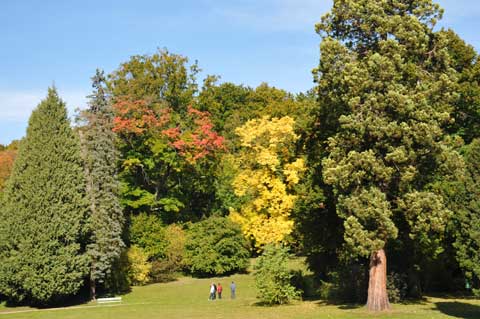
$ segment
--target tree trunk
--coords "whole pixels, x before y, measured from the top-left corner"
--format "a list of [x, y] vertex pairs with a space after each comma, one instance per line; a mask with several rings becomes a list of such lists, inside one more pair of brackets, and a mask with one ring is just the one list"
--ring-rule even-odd
[[96, 284], [95, 279], [92, 279], [91, 277], [90, 282], [90, 294], [91, 300], [95, 301], [96, 299]]
[[367, 307], [369, 311], [380, 311], [389, 310], [390, 306], [388, 298], [387, 287], [386, 285], [387, 281], [387, 271], [386, 258], [385, 251], [382, 249], [372, 253], [370, 259], [369, 284], [368, 290], [368, 294]]

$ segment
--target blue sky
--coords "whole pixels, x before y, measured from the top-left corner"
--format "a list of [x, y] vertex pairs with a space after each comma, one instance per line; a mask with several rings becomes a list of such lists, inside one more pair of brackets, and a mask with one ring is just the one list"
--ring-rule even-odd
[[[263, 82], [294, 92], [304, 91], [312, 87], [311, 69], [318, 65], [319, 51], [319, 37], [314, 31], [314, 25], [331, 6], [332, 0], [233, 0], [229, 1], [213, 0], [48, 0], [1, 0], [0, 8], [0, 143], [4, 144], [23, 136], [30, 113], [46, 94], [47, 88], [54, 83], [71, 111], [77, 107], [83, 107], [90, 90], [90, 78], [98, 67], [110, 72], [132, 55], [154, 53], [157, 48], [165, 48], [198, 61], [205, 74], [218, 74], [223, 80], [255, 86]], [[451, 27], [478, 50], [480, 50], [480, 2], [476, 0], [439, 0], [446, 12], [440, 26]]]

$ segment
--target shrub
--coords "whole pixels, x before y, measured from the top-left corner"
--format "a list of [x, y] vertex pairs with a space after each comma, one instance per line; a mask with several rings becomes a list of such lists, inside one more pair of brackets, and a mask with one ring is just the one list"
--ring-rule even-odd
[[187, 268], [193, 275], [202, 277], [209, 276], [223, 275], [245, 270], [248, 266], [249, 260], [249, 254], [240, 227], [229, 219], [222, 217], [211, 217], [200, 222], [193, 224], [187, 232], [185, 247], [185, 261]]
[[149, 282], [149, 276], [151, 269], [152, 265], [148, 261], [148, 254], [141, 248], [137, 246], [132, 246], [128, 249], [127, 254], [129, 267], [128, 268], [128, 276], [129, 280], [132, 285], [143, 285]]
[[387, 276], [387, 285], [388, 295], [389, 301], [393, 303], [397, 303], [405, 299], [408, 291], [407, 279], [405, 275], [401, 275], [397, 273], [393, 272]]
[[129, 230], [131, 246], [136, 246], [142, 248], [144, 253], [148, 255], [149, 260], [156, 260], [164, 257], [167, 244], [168, 244], [164, 228], [160, 218], [154, 215], [149, 215], [145, 213], [141, 213], [138, 215], [132, 216]]
[[332, 300], [336, 294], [336, 289], [334, 284], [329, 282], [324, 281], [320, 281], [320, 286], [318, 289], [318, 294], [321, 299], [326, 300]]
[[345, 264], [339, 264], [336, 271], [329, 272], [325, 281], [322, 280], [318, 292], [321, 298], [327, 300], [338, 302], [363, 303], [367, 301], [368, 279], [368, 270], [363, 263], [350, 262]]
[[258, 292], [258, 297], [262, 303], [269, 305], [290, 303], [293, 300], [297, 299], [300, 294], [290, 283], [293, 274], [288, 270], [287, 262], [290, 255], [285, 247], [269, 245], [265, 247], [263, 254], [259, 258], [255, 267], [255, 281]]
[[472, 288], [472, 293], [475, 298], [480, 298], [480, 289], [478, 289]]
[[184, 231], [180, 226], [173, 224], [165, 228], [165, 236], [167, 240], [167, 245], [165, 251], [165, 255], [163, 259], [154, 261], [152, 264], [151, 276], [153, 281], [158, 282], [164, 282], [174, 280], [179, 272], [184, 268], [184, 260], [185, 240], [186, 240]]

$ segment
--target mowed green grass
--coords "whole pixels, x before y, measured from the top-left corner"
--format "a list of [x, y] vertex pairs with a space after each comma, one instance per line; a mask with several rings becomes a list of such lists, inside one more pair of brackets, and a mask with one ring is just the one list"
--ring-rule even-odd
[[[31, 318], [94, 319], [98, 318], [107, 319], [153, 319], [157, 318], [168, 319], [183, 319], [187, 318], [212, 319], [252, 319], [261, 318], [269, 319], [296, 318], [300, 319], [315, 318], [430, 318], [480, 318], [480, 301], [465, 299], [435, 298], [431, 297], [420, 303], [393, 305], [391, 312], [380, 314], [369, 314], [362, 305], [330, 305], [320, 301], [302, 301], [288, 306], [265, 307], [257, 305], [253, 276], [247, 274], [211, 279], [196, 279], [188, 277], [184, 277], [174, 282], [148, 285], [143, 287], [134, 287], [132, 292], [122, 296], [122, 302], [118, 304], [109, 304], [99, 305], [92, 303], [63, 308], [49, 309], [37, 309], [25, 307], [8, 308], [4, 305], [0, 305], [0, 319]], [[208, 301], [209, 286], [212, 281], [219, 282], [224, 286], [224, 300]], [[229, 284], [233, 279], [237, 284], [237, 299], [230, 300]]]

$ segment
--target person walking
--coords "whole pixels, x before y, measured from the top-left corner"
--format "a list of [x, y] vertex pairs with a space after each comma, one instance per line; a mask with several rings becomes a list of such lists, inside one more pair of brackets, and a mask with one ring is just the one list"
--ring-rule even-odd
[[217, 286], [218, 299], [222, 299], [222, 294], [223, 288], [219, 282]]
[[209, 300], [214, 300], [215, 291], [215, 287], [213, 282], [210, 287], [210, 293]]
[[213, 283], [214, 289], [213, 299], [215, 300], [216, 299], [217, 287], [215, 283]]
[[235, 285], [234, 281], [232, 281], [230, 286], [231, 294], [231, 299], [235, 299], [236, 297], [236, 283]]

